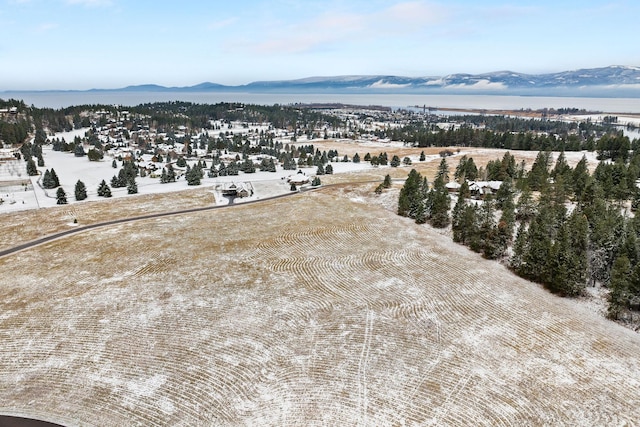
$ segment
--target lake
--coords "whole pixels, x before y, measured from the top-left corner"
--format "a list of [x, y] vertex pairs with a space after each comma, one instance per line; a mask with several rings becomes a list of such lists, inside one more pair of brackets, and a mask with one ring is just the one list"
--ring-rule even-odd
[[281, 104], [286, 105], [298, 103], [339, 103], [361, 105], [380, 105], [397, 109], [412, 106], [421, 106], [447, 108], [521, 109], [564, 108], [573, 108], [614, 113], [640, 113], [640, 98], [547, 97], [535, 96], [467, 95], [383, 94], [291, 93], [205, 92], [132, 92], [110, 91], [68, 92], [57, 92], [0, 92], [0, 99], [22, 99], [27, 104], [42, 108], [62, 108], [74, 105], [91, 104], [113, 104], [125, 106], [133, 106], [143, 103], [178, 100], [199, 103], [235, 102], [265, 105]]

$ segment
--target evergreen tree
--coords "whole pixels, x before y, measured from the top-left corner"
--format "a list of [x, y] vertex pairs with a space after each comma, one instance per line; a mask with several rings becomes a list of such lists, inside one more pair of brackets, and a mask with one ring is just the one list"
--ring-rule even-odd
[[91, 161], [98, 161], [102, 159], [103, 158], [103, 154], [100, 150], [93, 148], [92, 148], [88, 151], [87, 156], [90, 162]]
[[610, 292], [608, 298], [608, 318], [618, 320], [626, 309], [629, 299], [629, 290], [631, 279], [631, 273], [630, 275], [631, 266], [628, 258], [624, 255], [616, 258], [611, 270], [611, 279], [609, 285]]
[[111, 190], [105, 180], [102, 180], [98, 187], [97, 194], [101, 197], [105, 197], [107, 198], [112, 196]]
[[360, 163], [360, 157], [358, 153], [355, 153], [352, 160], [354, 164], [355, 163]]
[[419, 160], [420, 161], [422, 162], [426, 160], [426, 156], [424, 151], [421, 151], [420, 155]]
[[459, 182], [462, 182], [466, 180], [470, 180], [473, 181], [477, 179], [478, 175], [478, 170], [472, 158], [464, 155], [460, 160], [458, 165], [454, 173], [454, 179]]
[[52, 168], [50, 173], [51, 175], [51, 177], [53, 188], [60, 186], [59, 178], [58, 177], [54, 169]]
[[135, 178], [129, 178], [128, 182], [127, 183], [127, 193], [130, 194], [136, 194], [138, 193], [138, 189], [137, 184]]
[[549, 168], [551, 160], [551, 152], [540, 151], [537, 156], [528, 175], [528, 184], [530, 189], [534, 191], [540, 190], [547, 185], [549, 176]]
[[87, 197], [87, 193], [85, 184], [81, 181], [79, 179], [76, 183], [75, 188], [75, 199], [78, 201], [85, 200]]
[[52, 181], [50, 170], [46, 169], [43, 175], [42, 182], [43, 188], [48, 189], [56, 188], [55, 187], [53, 180]]
[[444, 228], [448, 226], [450, 222], [449, 209], [450, 211], [450, 197], [444, 183], [443, 178], [447, 174], [439, 174], [434, 182], [434, 186], [430, 191], [427, 198], [428, 215], [430, 224], [436, 228]]
[[523, 261], [524, 255], [528, 250], [528, 241], [527, 225], [525, 222], [521, 222], [517, 232], [515, 241], [513, 247], [512, 255], [509, 261], [510, 267], [519, 275], [524, 277], [525, 272], [527, 268], [523, 265], [524, 259]]
[[390, 188], [392, 184], [392, 182], [391, 178], [389, 174], [386, 174], [382, 184], [383, 189], [384, 188]]
[[26, 168], [28, 176], [34, 176], [38, 174], [38, 172], [35, 161], [31, 158], [29, 158], [27, 162]]
[[324, 175], [325, 173], [324, 166], [323, 168], [322, 164], [319, 164], [317, 168], [316, 175]]
[[329, 175], [333, 174], [333, 168], [331, 164], [327, 164], [327, 166], [325, 168], [325, 174]]
[[168, 164], [166, 170], [167, 168], [167, 181], [165, 181], [169, 183], [173, 182], [176, 182], [176, 174], [174, 169], [172, 165], [170, 164]]
[[74, 149], [74, 153], [76, 157], [82, 157], [86, 155], [83, 145], [81, 142], [77, 142], [76, 145]]
[[518, 200], [516, 207], [516, 219], [520, 221], [528, 222], [535, 216], [536, 212], [535, 204], [534, 204], [531, 191], [526, 186], [521, 193]]
[[459, 191], [456, 203], [454, 206], [452, 213], [452, 225], [453, 241], [459, 243], [466, 244], [465, 239], [465, 234], [466, 230], [463, 225], [463, 215], [465, 208], [467, 204], [464, 196], [461, 191]]
[[201, 183], [201, 175], [198, 167], [195, 167], [191, 169], [186, 173], [185, 177], [187, 181], [188, 185], [192, 186], [195, 185], [200, 185]]
[[391, 160], [390, 165], [392, 167], [396, 167], [400, 166], [401, 162], [401, 161], [399, 157], [400, 156], [394, 155]]
[[56, 199], [57, 199], [56, 203], [59, 204], [67, 204], [66, 194], [63, 188], [61, 187], [59, 187], [56, 193]]
[[321, 181], [319, 177], [316, 176], [312, 181], [311, 185], [315, 187], [319, 186], [321, 185]]
[[116, 159], [113, 159], [112, 164], [112, 168], [117, 169], [118, 165], [117, 167], [117, 163]]
[[449, 170], [446, 159], [447, 158], [443, 157], [439, 165], [436, 176], [436, 181], [435, 179], [434, 184], [435, 186], [435, 180], [436, 182], [439, 178], [442, 182], [443, 187], [445, 184], [449, 182]]
[[422, 180], [422, 176], [414, 169], [412, 169], [409, 174], [400, 192], [398, 203], [398, 214], [402, 216], [406, 216], [414, 219], [420, 205], [425, 204], [424, 196], [421, 190], [423, 185]]
[[97, 195], [101, 197], [105, 196], [104, 195], [104, 189], [107, 185], [105, 180], [102, 180], [97, 189]]

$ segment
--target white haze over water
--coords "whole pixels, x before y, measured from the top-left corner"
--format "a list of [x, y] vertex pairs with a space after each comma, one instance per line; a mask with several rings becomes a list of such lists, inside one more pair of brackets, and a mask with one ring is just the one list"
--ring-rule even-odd
[[417, 106], [440, 108], [510, 109], [575, 108], [596, 111], [622, 113], [640, 113], [640, 99], [636, 98], [549, 97], [535, 96], [471, 95], [380, 94], [347, 94], [325, 93], [321, 94], [303, 93], [286, 94], [282, 93], [203, 92], [144, 92], [92, 91], [81, 92], [0, 92], [0, 99], [22, 99], [28, 105], [33, 105], [40, 108], [62, 108], [75, 105], [92, 104], [112, 104], [126, 106], [134, 106], [138, 104], [174, 100], [213, 104], [221, 102], [235, 102], [264, 105], [305, 103], [339, 103], [359, 105], [377, 105], [390, 107], [396, 109]]

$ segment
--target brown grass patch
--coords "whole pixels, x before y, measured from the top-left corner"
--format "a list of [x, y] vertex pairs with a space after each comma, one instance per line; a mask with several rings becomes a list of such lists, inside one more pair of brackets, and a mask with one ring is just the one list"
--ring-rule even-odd
[[633, 424], [640, 416], [636, 402], [640, 373], [638, 335], [561, 299], [458, 246], [426, 226], [419, 226], [368, 200], [365, 189], [351, 185], [253, 205], [130, 223], [86, 232], [0, 259], [0, 269], [6, 273], [0, 281], [0, 412], [26, 415], [40, 413], [55, 421], [94, 425], [321, 425], [391, 425], [396, 423], [450, 425], [590, 425]]

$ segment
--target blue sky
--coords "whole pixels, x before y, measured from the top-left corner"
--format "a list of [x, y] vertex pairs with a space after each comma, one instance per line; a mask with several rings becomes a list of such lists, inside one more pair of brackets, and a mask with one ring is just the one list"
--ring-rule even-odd
[[640, 0], [565, 1], [466, 0], [414, 1], [378, 0], [242, 0], [218, 2], [201, 1], [125, 0], [0, 0], [0, 90], [113, 88], [148, 83], [170, 86], [186, 86], [206, 81], [234, 85], [260, 80], [275, 80], [334, 75], [377, 74], [412, 76], [439, 76], [457, 72], [478, 73], [502, 70], [537, 73], [616, 65], [640, 65], [640, 47], [637, 27], [640, 14]]

